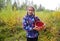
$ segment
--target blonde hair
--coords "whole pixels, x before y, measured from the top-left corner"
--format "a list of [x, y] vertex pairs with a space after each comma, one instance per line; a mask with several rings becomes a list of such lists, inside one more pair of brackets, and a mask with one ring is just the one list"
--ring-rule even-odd
[[32, 6], [27, 6], [27, 11], [29, 7], [30, 8], [32, 8], [35, 12], [35, 8]]

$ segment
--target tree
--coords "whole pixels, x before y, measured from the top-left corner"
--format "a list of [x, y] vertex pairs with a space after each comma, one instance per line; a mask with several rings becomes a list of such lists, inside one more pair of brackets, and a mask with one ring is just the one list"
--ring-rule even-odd
[[17, 9], [17, 3], [15, 1], [12, 7], [13, 11], [15, 7], [17, 11], [18, 7]]
[[40, 5], [37, 11], [41, 11], [45, 10], [45, 9], [40, 3]]
[[4, 5], [4, 1], [6, 0], [0, 0], [0, 11], [2, 7], [3, 9]]

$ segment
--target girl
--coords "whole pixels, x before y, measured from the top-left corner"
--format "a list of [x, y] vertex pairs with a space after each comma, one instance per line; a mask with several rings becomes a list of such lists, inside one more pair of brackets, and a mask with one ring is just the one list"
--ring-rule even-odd
[[35, 19], [40, 21], [41, 20], [37, 17], [35, 17], [35, 9], [31, 6], [30, 5], [27, 9], [27, 13], [25, 17], [23, 19], [23, 27], [26, 32], [27, 32], [26, 37], [27, 35], [27, 41], [38, 41], [38, 37], [39, 33], [38, 34], [39, 29], [35, 27], [38, 27], [34, 25]]

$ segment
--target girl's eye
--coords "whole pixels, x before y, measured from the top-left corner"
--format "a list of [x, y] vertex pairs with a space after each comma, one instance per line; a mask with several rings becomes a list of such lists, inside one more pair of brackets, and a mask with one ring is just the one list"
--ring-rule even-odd
[[35, 11], [33, 10], [28, 10], [31, 11]]

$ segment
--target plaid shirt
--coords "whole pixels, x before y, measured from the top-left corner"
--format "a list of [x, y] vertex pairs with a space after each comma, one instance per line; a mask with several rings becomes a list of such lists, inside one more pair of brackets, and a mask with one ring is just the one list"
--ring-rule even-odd
[[37, 21], [38, 19], [39, 21], [39, 18], [34, 16], [35, 15], [26, 15], [23, 19], [23, 25], [24, 31], [25, 29], [27, 33], [27, 37], [32, 38], [38, 37], [38, 31], [32, 29], [36, 26], [33, 25], [35, 21], [35, 17]]

